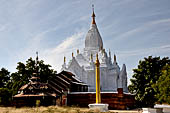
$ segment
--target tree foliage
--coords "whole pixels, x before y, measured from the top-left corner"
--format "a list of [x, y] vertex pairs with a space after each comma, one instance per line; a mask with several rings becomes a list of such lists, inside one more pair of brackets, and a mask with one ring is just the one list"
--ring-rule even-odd
[[0, 71], [0, 88], [2, 88], [6, 87], [8, 82], [10, 78], [10, 72], [4, 68], [3, 67]]
[[170, 61], [168, 57], [162, 58], [162, 59], [159, 57], [155, 57], [149, 56], [148, 58], [144, 58], [144, 60], [139, 61], [139, 64], [137, 69], [133, 69], [134, 74], [133, 75], [131, 81], [131, 85], [129, 85], [129, 91], [134, 94], [135, 94], [135, 99], [136, 99], [138, 103], [136, 104], [140, 107], [153, 107], [154, 103], [158, 100], [155, 95], [158, 93], [156, 89], [155, 91], [153, 85], [157, 82], [159, 78], [162, 74], [162, 69], [166, 64], [170, 64]]
[[17, 69], [16, 67], [17, 71], [17, 72], [11, 74], [11, 86], [10, 86], [13, 90], [13, 95], [16, 94], [20, 87], [23, 86], [23, 85], [28, 83], [30, 78], [32, 77], [35, 72], [37, 74], [33, 76], [37, 76], [40, 77], [41, 82], [45, 83], [49, 80], [53, 78], [57, 72], [52, 69], [49, 69], [52, 67], [48, 64], [44, 64], [44, 61], [43, 60], [37, 61], [37, 65], [36, 62], [36, 61], [31, 58], [29, 58], [26, 62], [26, 64], [22, 63], [23, 62], [18, 62]]
[[162, 70], [162, 77], [161, 75], [155, 85], [153, 85], [153, 86], [155, 90], [156, 91], [157, 91], [156, 97], [158, 98], [158, 102], [161, 103], [165, 103], [170, 104], [170, 65], [166, 65]]
[[[12, 99], [12, 95], [18, 94], [17, 93], [18, 91], [23, 85], [28, 83], [30, 78], [33, 76], [36, 76], [40, 77], [41, 82], [45, 83], [47, 82], [55, 76], [57, 72], [52, 69], [49, 69], [52, 67], [48, 64], [44, 64], [44, 61], [42, 60], [38, 61], [34, 60], [31, 58], [29, 58], [26, 62], [25, 64], [21, 62], [18, 62], [17, 68], [16, 66], [17, 71], [11, 74], [4, 68], [1, 69], [0, 74], [0, 104], [6, 105]], [[36, 72], [36, 75], [35, 74]]]
[[12, 98], [10, 97], [12, 97], [11, 94], [12, 94], [10, 89], [7, 88], [9, 84], [10, 78], [10, 73], [7, 69], [3, 68], [1, 68], [0, 73], [0, 105], [5, 105], [3, 106], [9, 105]]
[[5, 106], [10, 105], [12, 98], [12, 94], [10, 89], [6, 88], [0, 88], [0, 105], [4, 105]]

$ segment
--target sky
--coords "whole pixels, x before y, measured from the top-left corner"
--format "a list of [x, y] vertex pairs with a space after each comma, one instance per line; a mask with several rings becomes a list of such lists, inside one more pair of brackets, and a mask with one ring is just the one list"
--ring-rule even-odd
[[52, 68], [60, 72], [61, 66], [63, 63], [63, 58], [65, 55], [67, 64], [71, 58], [71, 54], [72, 52], [76, 53], [77, 49], [83, 52], [85, 37], [90, 27], [92, 10], [92, 5], [93, 3], [96, 16], [96, 22], [104, 44], [104, 48], [108, 51], [111, 50], [112, 56], [116, 54], [118, 63], [121, 69], [123, 64], [126, 64], [128, 79], [132, 77], [133, 73], [132, 69], [137, 68], [139, 61], [150, 55], [154, 56], [169, 57], [170, 55], [170, 0], [63, 0], [0, 0], [0, 68], [4, 67], [11, 72], [16, 72], [17, 62], [21, 62], [25, 63], [26, 60], [31, 57], [35, 59], [37, 50], [39, 53], [39, 58], [47, 64], [51, 64]]

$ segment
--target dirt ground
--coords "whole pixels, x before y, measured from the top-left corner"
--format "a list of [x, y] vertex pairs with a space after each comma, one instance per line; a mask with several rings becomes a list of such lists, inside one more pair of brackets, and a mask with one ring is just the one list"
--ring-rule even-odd
[[[33, 108], [27, 107], [18, 108], [12, 107], [0, 107], [0, 113], [100, 113], [99, 110], [91, 110], [87, 108], [70, 107], [62, 107], [54, 106], [50, 106], [48, 107], [31, 107]], [[136, 110], [110, 110], [107, 112], [104, 113], [141, 113], [140, 111]]]

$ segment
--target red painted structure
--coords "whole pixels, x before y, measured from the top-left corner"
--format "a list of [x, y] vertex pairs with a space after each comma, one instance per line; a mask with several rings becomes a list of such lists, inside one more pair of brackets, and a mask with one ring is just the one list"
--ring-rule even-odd
[[[122, 88], [118, 88], [118, 92], [101, 92], [101, 102], [104, 103], [109, 104], [109, 109], [133, 109], [135, 104], [135, 100], [134, 95], [127, 93], [123, 93], [123, 89]], [[96, 95], [94, 91], [94, 93], [90, 92], [74, 92], [76, 93], [71, 93], [67, 95], [67, 105], [69, 106], [73, 106], [88, 107], [88, 103], [89, 104], [95, 103], [96, 99], [95, 97]]]

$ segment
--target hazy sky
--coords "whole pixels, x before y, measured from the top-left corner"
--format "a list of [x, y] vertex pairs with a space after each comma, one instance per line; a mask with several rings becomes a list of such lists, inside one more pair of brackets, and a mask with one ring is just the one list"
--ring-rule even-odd
[[0, 68], [4, 67], [11, 72], [15, 72], [16, 70], [17, 62], [25, 62], [30, 57], [35, 58], [37, 50], [39, 53], [39, 58], [43, 60], [47, 63], [53, 66], [54, 69], [60, 71], [63, 60], [63, 56], [66, 56], [67, 63], [70, 61], [72, 51], [75, 53], [78, 47], [82, 53], [84, 46], [84, 42], [86, 34], [90, 27], [92, 10], [91, 5], [95, 4], [96, 21], [100, 34], [101, 34], [106, 51], [111, 50], [113, 56], [114, 52], [117, 56], [117, 60], [120, 67], [125, 63], [127, 67], [128, 76], [131, 77], [132, 73], [132, 69], [137, 67], [139, 60], [150, 55], [163, 57], [170, 56], [170, 0], [0, 0]]

